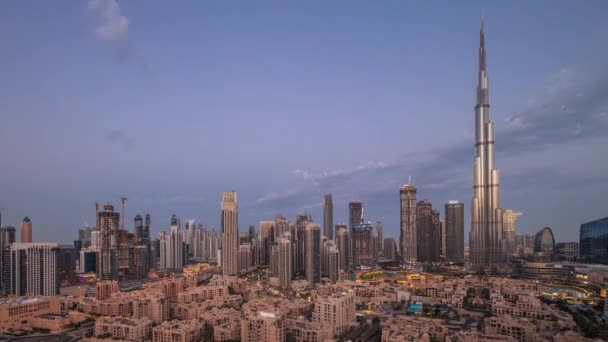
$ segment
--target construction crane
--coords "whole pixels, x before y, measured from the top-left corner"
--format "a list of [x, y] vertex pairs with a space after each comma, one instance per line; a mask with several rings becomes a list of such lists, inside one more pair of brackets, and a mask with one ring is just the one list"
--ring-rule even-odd
[[123, 281], [126, 276], [126, 272], [128, 269], [128, 256], [127, 235], [125, 229], [125, 206], [127, 199], [124, 195], [120, 197], [122, 209], [121, 217], [122, 215], [121, 229], [121, 233], [120, 231], [121, 237], [121, 264], [123, 279]]

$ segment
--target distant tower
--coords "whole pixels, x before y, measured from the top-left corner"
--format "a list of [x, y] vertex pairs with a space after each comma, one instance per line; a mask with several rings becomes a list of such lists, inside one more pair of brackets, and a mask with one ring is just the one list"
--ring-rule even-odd
[[329, 266], [329, 272], [328, 276], [331, 282], [334, 283], [340, 280], [340, 254], [338, 248], [332, 243], [329, 248], [328, 254]]
[[144, 235], [147, 236], [148, 239], [150, 239], [151, 235], [151, 229], [150, 231], [151, 223], [151, 219], [150, 214], [146, 214], [145, 216], [144, 225]]
[[29, 218], [29, 217], [25, 216], [20, 225], [20, 241], [23, 243], [31, 243], [32, 241], [32, 223]]
[[351, 230], [351, 254], [353, 265], [353, 267], [367, 266], [372, 267], [374, 259], [373, 252], [374, 250], [372, 236], [373, 226], [369, 223], [363, 223], [361, 224], [355, 224]]
[[441, 240], [440, 233], [440, 226], [439, 213], [435, 210], [433, 210], [431, 203], [425, 200], [417, 202], [417, 234], [417, 261], [422, 262], [435, 262], [439, 261]]
[[473, 174], [473, 192], [471, 209], [470, 258], [475, 268], [488, 268], [492, 269], [504, 262], [502, 231], [502, 212], [499, 201], [499, 171], [494, 164], [494, 123], [490, 119], [490, 94], [486, 60], [484, 25], [482, 18], [480, 34], [479, 61], [477, 96], [477, 102], [475, 108], [475, 128], [476, 135]]
[[383, 233], [383, 222], [381, 221], [377, 221], [376, 224], [376, 231], [378, 240], [376, 248], [378, 254], [383, 255], [383, 244], [384, 240]]
[[275, 239], [275, 221], [260, 221], [259, 225], [260, 227], [260, 263], [262, 265], [269, 265], [271, 252], [270, 250], [271, 246]]
[[305, 234], [305, 263], [306, 279], [311, 284], [320, 283], [320, 247], [321, 241], [320, 226], [315, 223], [306, 223]]
[[335, 239], [334, 238], [333, 225], [333, 203], [332, 194], [329, 193], [324, 196], [323, 223], [324, 227], [323, 234], [331, 240]]
[[409, 183], [402, 186], [400, 190], [400, 241], [399, 239], [402, 263], [413, 262], [417, 261], [417, 229], [416, 206], [416, 187]]
[[349, 252], [348, 241], [348, 232], [346, 224], [336, 224], [335, 228], [336, 234], [336, 243], [338, 250], [340, 254], [339, 259], [339, 269], [347, 273], [348, 269]]
[[110, 204], [105, 204], [102, 211], [97, 212], [97, 225], [99, 232], [99, 256], [97, 265], [98, 269], [98, 279], [103, 280], [114, 280], [118, 274], [118, 254], [117, 245], [118, 241], [114, 238], [119, 229], [120, 219], [120, 215], [118, 212], [114, 212], [114, 207]]
[[41, 295], [46, 296], [52, 296], [59, 295], [60, 282], [59, 271], [59, 246], [55, 243], [13, 243], [5, 252], [6, 255], [5, 264], [9, 269], [18, 271], [12, 272], [5, 272], [5, 276], [6, 294], [18, 296], [25, 296], [29, 294], [35, 296]]
[[291, 281], [293, 272], [292, 268], [293, 264], [292, 259], [292, 253], [291, 249], [292, 245], [291, 239], [291, 235], [289, 232], [285, 232], [278, 240], [278, 258], [277, 262], [278, 270], [279, 286], [284, 289], [291, 289]]
[[362, 202], [359, 201], [349, 202], [349, 229], [352, 230], [354, 225], [357, 224], [362, 224], [363, 222], [363, 207]]
[[449, 201], [445, 206], [445, 221], [446, 249], [445, 253], [447, 261], [458, 263], [464, 263], [464, 203], [457, 201]]
[[503, 225], [503, 237], [506, 243], [505, 250], [506, 255], [508, 260], [512, 256], [515, 251], [516, 220], [524, 213], [509, 209], [503, 211], [502, 221]]
[[169, 262], [168, 265], [170, 269], [175, 270], [179, 270], [183, 269], [184, 265], [184, 248], [183, 235], [181, 231], [180, 222], [179, 218], [174, 214], [171, 219], [170, 235], [169, 239], [170, 243], [169, 251], [170, 255], [168, 258]]
[[135, 235], [138, 242], [142, 241], [145, 235], [144, 230], [144, 224], [142, 216], [139, 214], [137, 214], [134, 219], [134, 225]]
[[238, 206], [237, 191], [229, 191], [222, 194], [221, 211], [222, 253], [222, 269], [224, 275], [236, 275], [238, 271], [238, 234]]

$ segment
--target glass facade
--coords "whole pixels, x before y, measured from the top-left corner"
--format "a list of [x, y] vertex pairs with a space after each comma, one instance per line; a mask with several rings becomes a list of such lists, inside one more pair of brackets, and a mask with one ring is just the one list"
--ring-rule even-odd
[[545, 257], [552, 258], [554, 253], [555, 247], [555, 241], [554, 236], [550, 227], [545, 227], [536, 234], [534, 242], [534, 253], [542, 253]]
[[580, 228], [580, 256], [582, 260], [590, 262], [608, 264], [608, 217], [582, 224]]

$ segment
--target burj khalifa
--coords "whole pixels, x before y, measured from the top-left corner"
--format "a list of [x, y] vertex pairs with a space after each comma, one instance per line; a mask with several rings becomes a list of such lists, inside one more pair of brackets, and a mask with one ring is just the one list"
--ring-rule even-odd
[[483, 17], [482, 20], [480, 33], [479, 64], [477, 94], [477, 102], [475, 108], [475, 149], [473, 169], [473, 192], [471, 210], [470, 257], [473, 266], [479, 269], [493, 269], [498, 265], [504, 262], [502, 230], [502, 212], [499, 201], [499, 171], [494, 164], [494, 123], [490, 119], [490, 95], [486, 61], [486, 55]]

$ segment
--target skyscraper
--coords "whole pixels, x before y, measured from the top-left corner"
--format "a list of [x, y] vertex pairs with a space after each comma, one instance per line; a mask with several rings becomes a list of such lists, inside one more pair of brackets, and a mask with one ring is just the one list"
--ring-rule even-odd
[[400, 241], [399, 239], [402, 263], [413, 262], [417, 261], [417, 233], [416, 202], [416, 187], [408, 182], [408, 184], [403, 185], [400, 190]]
[[359, 224], [363, 223], [363, 206], [361, 202], [359, 201], [349, 202], [349, 229], [352, 230], [352, 229], [355, 224]]
[[137, 214], [134, 219], [134, 231], [136, 238], [138, 242], [143, 238], [145, 234], [144, 231], [144, 224], [142, 216], [139, 214]]
[[356, 224], [352, 227], [351, 234], [351, 246], [353, 267], [367, 266], [369, 267], [373, 266], [373, 247], [372, 236], [373, 226], [369, 223], [364, 223], [362, 224]]
[[477, 102], [475, 108], [475, 130], [476, 134], [473, 176], [473, 192], [471, 210], [470, 259], [476, 268], [487, 267], [492, 268], [502, 263], [504, 259], [502, 251], [502, 212], [499, 201], [499, 172], [494, 165], [494, 123], [490, 119], [490, 97], [489, 84], [486, 65], [486, 56], [484, 30], [483, 18], [480, 33], [479, 64], [477, 95]]
[[450, 201], [445, 204], [445, 211], [446, 249], [445, 253], [447, 261], [458, 263], [464, 263], [464, 204], [458, 201]]
[[507, 259], [511, 257], [514, 252], [515, 246], [516, 225], [516, 221], [523, 213], [509, 209], [503, 211], [502, 222], [503, 226], [502, 229], [503, 237], [505, 241], [505, 252]]
[[340, 254], [338, 249], [335, 244], [331, 244], [329, 248], [328, 255], [328, 261], [329, 265], [328, 269], [328, 277], [332, 283], [334, 283], [340, 280]]
[[384, 239], [384, 258], [388, 260], [397, 260], [398, 256], [398, 252], [396, 244], [395, 239], [390, 237], [388, 237]]
[[311, 284], [320, 283], [320, 247], [321, 241], [320, 226], [315, 223], [307, 223], [305, 230], [305, 267], [306, 280]]
[[150, 227], [151, 225], [151, 219], [150, 214], [146, 214], [145, 216], [144, 225], [144, 234], [150, 241], [151, 233]]
[[324, 196], [323, 223], [324, 227], [323, 234], [331, 240], [333, 240], [334, 236], [333, 227], [333, 203], [332, 194], [329, 193]]
[[170, 256], [168, 257], [169, 263], [168, 262], [169, 267], [167, 268], [174, 270], [179, 270], [183, 269], [184, 265], [184, 258], [186, 257], [184, 251], [185, 244], [183, 240], [183, 235], [181, 231], [180, 222], [179, 218], [174, 214], [171, 219], [170, 236], [170, 243], [169, 252]]
[[25, 243], [31, 243], [32, 241], [32, 223], [30, 219], [26, 215], [20, 224], [20, 242]]
[[291, 288], [291, 281], [293, 272], [292, 267], [292, 253], [291, 248], [292, 244], [291, 239], [291, 235], [289, 232], [285, 232], [278, 240], [278, 258], [277, 262], [278, 270], [279, 286], [284, 289], [288, 289]]
[[102, 211], [97, 212], [97, 224], [96, 224], [99, 234], [99, 257], [97, 258], [98, 268], [98, 279], [103, 280], [114, 280], [118, 274], [118, 264], [117, 241], [113, 237], [119, 229], [120, 218], [120, 214], [114, 211], [114, 207], [110, 204], [105, 204]]
[[4, 281], [3, 276], [4, 262], [4, 258], [5, 252], [11, 244], [15, 242], [15, 228], [11, 226], [4, 226], [0, 228], [0, 297], [3, 296], [4, 290]]
[[422, 262], [435, 262], [439, 261], [441, 240], [440, 235], [440, 226], [439, 213], [432, 208], [432, 204], [426, 200], [417, 202], [417, 234], [417, 261]]
[[270, 259], [270, 248], [274, 240], [275, 234], [274, 230], [275, 226], [275, 221], [260, 221], [259, 225], [260, 227], [260, 265], [269, 265]]
[[306, 227], [308, 223], [313, 222], [312, 217], [308, 215], [302, 214], [304, 215], [297, 215], [295, 220], [296, 236], [296, 267], [297, 272], [306, 273], [306, 257], [305, 253], [306, 249]]
[[8, 267], [4, 269], [4, 277], [6, 288], [6, 293], [18, 296], [25, 296], [25, 294], [50, 296], [59, 295], [60, 282], [59, 279], [59, 263], [58, 244], [54, 243], [13, 243], [7, 251], [5, 263]]
[[238, 249], [238, 201], [236, 191], [229, 191], [222, 194], [221, 211], [222, 250], [222, 254], [221, 258], [223, 274], [226, 275], [236, 275], [238, 271], [237, 253]]
[[384, 248], [383, 244], [384, 240], [383, 231], [383, 222], [381, 221], [377, 221], [376, 224], [376, 231], [378, 239], [377, 241], [378, 241], [376, 249], [379, 255], [375, 257], [378, 257], [383, 254], [383, 250]]
[[335, 226], [336, 236], [336, 244], [340, 255], [339, 260], [339, 269], [347, 273], [348, 269], [348, 264], [349, 256], [348, 252], [349, 248], [348, 247], [348, 235], [347, 226], [344, 224], [338, 224]]

